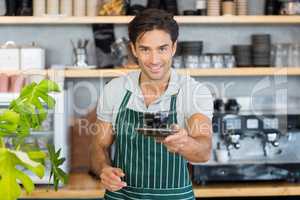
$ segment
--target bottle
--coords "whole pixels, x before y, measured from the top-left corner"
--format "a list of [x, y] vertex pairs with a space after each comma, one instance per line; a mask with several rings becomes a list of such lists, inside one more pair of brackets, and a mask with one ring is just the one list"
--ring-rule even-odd
[[6, 10], [6, 0], [0, 0], [0, 16], [4, 16], [5, 15], [7, 11]]
[[98, 0], [87, 0], [87, 16], [97, 16], [98, 14]]
[[222, 3], [222, 14], [225, 15], [234, 15], [234, 10], [235, 8], [233, 0], [224, 0]]
[[59, 0], [48, 0], [47, 3], [47, 14], [50, 15], [59, 15]]
[[265, 5], [265, 15], [279, 15], [280, 13], [281, 4], [282, 2], [278, 0], [266, 0]]
[[36, 16], [44, 16], [46, 13], [46, 0], [33, 0], [33, 15]]
[[196, 6], [197, 14], [203, 16], [204, 16], [208, 13], [206, 12], [207, 10], [206, 4], [207, 4], [206, 0], [197, 0], [196, 2]]
[[19, 7], [18, 7], [16, 15], [21, 16], [32, 16], [33, 12], [32, 5], [32, 1], [28, 0], [19, 0]]
[[60, 3], [60, 14], [64, 16], [72, 16], [73, 12], [71, 11], [73, 11], [72, 7], [73, 9], [73, 1], [71, 0], [61, 0]]
[[86, 16], [86, 0], [74, 0], [74, 16], [80, 17], [85, 16]]

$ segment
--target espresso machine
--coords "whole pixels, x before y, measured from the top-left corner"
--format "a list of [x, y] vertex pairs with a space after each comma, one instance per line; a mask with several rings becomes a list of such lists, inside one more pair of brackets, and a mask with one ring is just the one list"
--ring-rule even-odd
[[241, 103], [239, 103], [239, 99], [216, 99], [214, 102], [213, 127], [213, 145], [211, 159], [206, 163], [198, 164], [192, 162], [192, 178], [195, 183], [204, 184], [208, 182], [257, 181], [284, 180], [297, 183], [300, 179], [300, 114], [290, 114], [268, 111], [254, 112], [249, 109], [249, 103], [250, 99], [240, 99]]

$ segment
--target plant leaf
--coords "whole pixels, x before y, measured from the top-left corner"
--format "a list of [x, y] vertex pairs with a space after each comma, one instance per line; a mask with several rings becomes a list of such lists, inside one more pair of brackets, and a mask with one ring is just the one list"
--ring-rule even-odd
[[15, 132], [18, 126], [19, 121], [20, 119], [19, 114], [13, 111], [7, 110], [3, 110], [5, 111], [0, 112], [0, 137], [6, 136]]
[[44, 107], [45, 104], [50, 109], [54, 107], [55, 103], [55, 99], [47, 94], [50, 92], [60, 92], [58, 85], [54, 82], [50, 80], [42, 80], [39, 84], [35, 83], [31, 83], [23, 88], [20, 95], [16, 100], [12, 101], [9, 108], [15, 112], [20, 114], [20, 122], [17, 131], [17, 135], [27, 136], [29, 133], [31, 128], [35, 129], [40, 127], [42, 122], [46, 119], [47, 115], [47, 111]]
[[18, 183], [19, 180], [24, 187], [27, 193], [31, 193], [34, 189], [34, 185], [32, 181], [29, 176], [15, 167], [20, 166], [30, 170], [40, 177], [44, 176], [44, 166], [36, 162], [31, 160], [25, 152], [17, 151], [13, 151], [8, 149], [0, 148], [0, 177], [1, 175], [0, 184], [0, 188], [1, 188], [0, 192], [1, 200], [15, 200], [19, 197], [21, 193], [21, 189]]
[[60, 158], [60, 154], [61, 150], [60, 148], [56, 153], [55, 150], [55, 149], [53, 145], [48, 145], [48, 150], [50, 158], [51, 164], [50, 180], [53, 176], [54, 187], [56, 191], [58, 188], [59, 182], [61, 182], [65, 185], [68, 181], [68, 176], [63, 170], [58, 167], [63, 164], [65, 160], [64, 158]]
[[35, 161], [38, 162], [39, 162], [43, 164], [45, 163], [46, 156], [47, 156], [45, 152], [41, 151], [31, 151], [27, 152], [27, 153], [30, 159]]

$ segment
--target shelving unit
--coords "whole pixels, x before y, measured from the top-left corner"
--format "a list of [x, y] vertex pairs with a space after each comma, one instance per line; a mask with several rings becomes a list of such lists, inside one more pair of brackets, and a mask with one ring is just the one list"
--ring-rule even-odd
[[[271, 76], [282, 75], [295, 76], [300, 75], [300, 68], [273, 68], [269, 67], [265, 68], [258, 68], [250, 67], [248, 68], [242, 68], [220, 69], [178, 69], [177, 72], [183, 75], [188, 75], [198, 77], [212, 77], [233, 76]], [[107, 77], [116, 77], [127, 73], [133, 71], [137, 71], [137, 69], [104, 69], [100, 70], [65, 70], [65, 78], [86, 78]]]
[[[236, 197], [273, 196], [281, 196], [300, 195], [300, 185], [291, 183], [281, 183], [268, 182], [264, 183], [234, 183], [223, 185], [225, 184], [210, 184], [205, 186], [193, 185], [195, 197], [203, 198], [220, 197]], [[56, 192], [50, 188], [50, 190], [46, 187], [40, 187], [35, 190], [31, 195], [27, 195], [23, 190], [22, 198], [57, 198], [61, 199], [62, 197], [67, 198], [72, 198], [76, 199], [81, 198], [102, 198], [104, 195], [104, 189], [100, 185], [100, 181], [94, 179], [87, 174], [81, 173], [71, 173], [69, 180], [69, 184], [63, 188], [60, 189]]]
[[[281, 68], [267, 67], [263, 68], [253, 67], [246, 68], [216, 69], [211, 68], [207, 69], [177, 69], [176, 71], [180, 74], [184, 75], [188, 75], [196, 77], [208, 77], [245, 76], [300, 76], [300, 68]], [[56, 70], [37, 70], [21, 71], [23, 70], [8, 71], [0, 70], [0, 73], [5, 73], [10, 75], [14, 74], [33, 75], [53, 76], [53, 74], [59, 74], [67, 78], [104, 78], [117, 77], [134, 71], [138, 71], [138, 69], [115, 68], [117, 69], [78, 69]]]
[[30, 70], [14, 70], [4, 69], [0, 69], [0, 74], [3, 73], [9, 75], [15, 75], [19, 74], [28, 75], [45, 75], [43, 76], [47, 75], [47, 70], [32, 70], [34, 69]]
[[[244, 184], [233, 184], [225, 185], [221, 184], [210, 186], [194, 186], [195, 197], [234, 197], [257, 196], [273, 196], [296, 195], [300, 195], [300, 184], [276, 183], [263, 183], [259, 184], [253, 183], [246, 183]], [[255, 25], [259, 26], [268, 25], [293, 25], [300, 26], [300, 16], [219, 16], [215, 17], [211, 16], [174, 16], [179, 24], [188, 25], [215, 25], [213, 24], [234, 26], [237, 25]], [[38, 187], [29, 197], [23, 190], [21, 198], [98, 198], [103, 196], [104, 192], [100, 185], [99, 181], [92, 180], [90, 176], [86, 174], [70, 174], [71, 183], [57, 192], [48, 189], [44, 187]], [[62, 25], [99, 24], [127, 24], [132, 20], [133, 16], [109, 16], [87, 17], [63, 17], [59, 16], [33, 17], [6, 17], [0, 17], [0, 26], [7, 25], [13, 26], [16, 25]], [[257, 68], [252, 67], [248, 68], [216, 69], [181, 69], [177, 70], [179, 74], [184, 74], [196, 77], [229, 77], [252, 76], [300, 76], [300, 68]], [[0, 69], [0, 73], [5, 73], [11, 75], [16, 74], [54, 76], [57, 74], [61, 75], [65, 78], [108, 78], [120, 76], [132, 71], [136, 71], [139, 69], [128, 69], [121, 68], [117, 69], [98, 69], [94, 70], [90, 69], [46, 70], [11, 70], [9, 71]], [[59, 120], [63, 123], [63, 119]]]
[[[300, 16], [175, 16], [175, 18], [179, 24], [242, 24], [240, 25], [247, 24], [300, 24]], [[126, 24], [132, 20], [133, 16], [108, 16], [86, 17], [70, 17], [56, 16], [34, 17], [8, 17], [0, 17], [0, 25], [3, 24], [15, 25], [26, 24], [64, 24], [64, 25], [68, 24], [72, 25], [73, 24]]]

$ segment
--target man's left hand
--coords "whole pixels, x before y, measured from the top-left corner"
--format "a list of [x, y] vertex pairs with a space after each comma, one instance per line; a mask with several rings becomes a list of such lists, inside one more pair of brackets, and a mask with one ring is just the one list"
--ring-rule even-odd
[[189, 144], [188, 143], [189, 138], [187, 130], [183, 128], [181, 128], [177, 125], [173, 125], [172, 128], [173, 129], [175, 130], [175, 134], [169, 136], [165, 138], [162, 142], [167, 148], [169, 152], [180, 153], [178, 152], [182, 151], [185, 146]]

